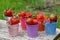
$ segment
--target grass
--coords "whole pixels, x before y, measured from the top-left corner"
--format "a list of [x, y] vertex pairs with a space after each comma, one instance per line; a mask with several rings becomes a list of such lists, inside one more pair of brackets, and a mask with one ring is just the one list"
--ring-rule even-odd
[[[4, 21], [4, 17], [3, 14], [6, 9], [8, 9], [8, 8], [13, 10], [13, 8], [16, 12], [25, 11], [32, 11], [33, 7], [31, 10], [27, 10], [26, 7], [27, 5], [31, 5], [31, 3], [34, 7], [41, 6], [41, 8], [44, 4], [45, 3], [40, 0], [35, 1], [37, 0], [0, 0], [0, 19], [3, 19]], [[50, 15], [52, 13], [56, 13], [58, 15], [58, 19], [57, 28], [60, 28], [59, 26], [60, 24], [60, 15], [59, 17], [60, 13], [60, 6], [56, 6], [53, 8], [55, 8], [51, 13], [50, 11]], [[49, 12], [45, 12], [48, 14], [49, 16]]]
[[23, 0], [0, 0], [0, 19], [4, 19], [3, 13], [5, 12], [3, 11], [9, 8], [10, 9], [15, 9], [16, 12], [25, 11], [25, 6]]
[[60, 40], [60, 38], [56, 39], [59, 40]]
[[56, 8], [51, 12], [54, 13], [58, 15], [58, 18], [57, 27], [60, 28], [59, 24], [60, 26], [60, 6], [56, 5], [55, 6], [54, 8]]

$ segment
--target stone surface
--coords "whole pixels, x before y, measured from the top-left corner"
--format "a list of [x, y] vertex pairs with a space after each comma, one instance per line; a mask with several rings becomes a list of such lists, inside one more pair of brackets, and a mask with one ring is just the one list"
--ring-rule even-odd
[[46, 35], [44, 31], [43, 32], [39, 32], [39, 34], [37, 38], [30, 38], [27, 36], [27, 32], [21, 29], [21, 25], [19, 25], [20, 27], [19, 31], [19, 35], [16, 37], [10, 37], [8, 34], [8, 29], [6, 23], [6, 21], [2, 20], [0, 20], [0, 40], [53, 40], [60, 32], [58, 28], [56, 31], [56, 35], [50, 35], [52, 36]]

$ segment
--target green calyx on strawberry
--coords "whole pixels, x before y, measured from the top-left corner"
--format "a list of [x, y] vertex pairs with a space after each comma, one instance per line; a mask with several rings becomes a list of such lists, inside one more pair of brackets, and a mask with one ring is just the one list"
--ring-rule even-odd
[[33, 14], [32, 17], [34, 19], [36, 19], [36, 14]]
[[14, 18], [18, 19], [19, 17], [18, 13], [14, 12], [13, 14], [13, 18]]
[[5, 16], [11, 17], [12, 16], [12, 12], [9, 8], [9, 10], [6, 10], [4, 13]]
[[24, 13], [23, 11], [19, 13], [20, 18], [21, 17], [25, 17], [25, 11]]
[[27, 18], [26, 23], [30, 25], [34, 25], [38, 24], [38, 20], [36, 19], [31, 18]]

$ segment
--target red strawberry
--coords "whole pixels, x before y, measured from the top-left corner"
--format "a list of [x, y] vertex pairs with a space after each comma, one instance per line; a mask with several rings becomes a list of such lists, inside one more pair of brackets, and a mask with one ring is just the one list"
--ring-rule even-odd
[[10, 10], [8, 10], [5, 12], [4, 13], [5, 16], [10, 16], [8, 17], [12, 16], [12, 11]]
[[19, 16], [24, 17], [25, 16], [25, 12], [21, 12], [20, 11]]
[[53, 21], [57, 22], [57, 16], [55, 16]]
[[25, 16], [26, 18], [31, 17], [31, 14], [28, 12], [26, 12]]
[[19, 22], [19, 20], [14, 18], [11, 18], [10, 20], [11, 24], [18, 24]]
[[50, 16], [50, 20], [51, 18], [55, 23], [57, 20], [57, 16], [55, 14], [51, 14]]
[[53, 23], [53, 20], [51, 19], [49, 19], [51, 24], [52, 21]]
[[45, 20], [44, 19], [44, 18], [43, 14], [37, 14], [37, 19], [41, 21]]
[[45, 19], [46, 23], [51, 23], [53, 21], [51, 19], [47, 19], [46, 21]]
[[34, 25], [38, 24], [38, 20], [37, 19], [33, 19], [33, 23]]
[[31, 18], [27, 18], [26, 23], [30, 25], [34, 24], [33, 23], [33, 19]]

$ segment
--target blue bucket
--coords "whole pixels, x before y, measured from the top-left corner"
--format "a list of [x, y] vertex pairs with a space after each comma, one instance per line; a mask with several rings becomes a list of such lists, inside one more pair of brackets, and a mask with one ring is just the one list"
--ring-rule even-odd
[[56, 34], [56, 24], [58, 23], [54, 22], [51, 22], [53, 23], [45, 23], [45, 33], [48, 35], [52, 35]]

